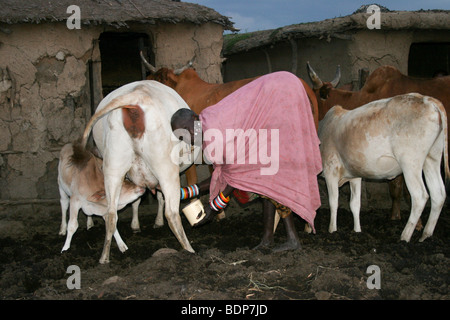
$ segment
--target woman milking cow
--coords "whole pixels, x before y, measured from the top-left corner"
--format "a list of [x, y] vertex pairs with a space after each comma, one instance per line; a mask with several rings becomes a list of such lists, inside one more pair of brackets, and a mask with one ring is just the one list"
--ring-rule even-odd
[[181, 198], [186, 199], [209, 193], [209, 204], [205, 206], [205, 217], [194, 226], [202, 226], [213, 218], [215, 213], [226, 207], [233, 193], [251, 193], [259, 195], [263, 202], [264, 230], [262, 240], [256, 248], [268, 248], [274, 244], [273, 228], [276, 211], [280, 214], [285, 225], [287, 236], [287, 242], [276, 247], [274, 251], [290, 250], [300, 248], [300, 241], [294, 225], [293, 212], [305, 220], [315, 233], [314, 222], [316, 211], [320, 206], [320, 199], [317, 176], [322, 171], [322, 165], [317, 134], [308, 98], [301, 82], [295, 75], [287, 72], [276, 72], [259, 78], [239, 89], [216, 104], [205, 109], [198, 115], [189, 109], [181, 109], [172, 116], [171, 123], [175, 135], [180, 138], [187, 132], [191, 140], [186, 142], [202, 147], [206, 162], [213, 165], [214, 170], [210, 178], [197, 184], [181, 189]]

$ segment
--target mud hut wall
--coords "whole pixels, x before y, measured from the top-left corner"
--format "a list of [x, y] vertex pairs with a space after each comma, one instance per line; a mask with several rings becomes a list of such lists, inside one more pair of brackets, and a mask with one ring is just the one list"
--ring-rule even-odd
[[205, 81], [213, 83], [222, 83], [221, 65], [222, 65], [221, 53], [223, 45], [223, 27], [213, 23], [207, 23], [201, 26], [185, 23], [171, 24], [157, 26], [153, 30], [154, 40], [153, 49], [155, 53], [155, 63], [157, 68], [161, 67], [178, 68], [185, 66], [191, 60], [193, 60], [193, 66], [201, 78]]
[[309, 61], [318, 74], [325, 79], [331, 80], [335, 75], [337, 64], [341, 65], [342, 77], [343, 82], [350, 81], [351, 77], [349, 76], [350, 58], [348, 53], [349, 41], [335, 38], [331, 39], [304, 38], [295, 40], [296, 47], [293, 52], [292, 44], [287, 41], [277, 43], [270, 47], [251, 50], [237, 54], [228, 56], [224, 68], [224, 81], [230, 81], [262, 75], [271, 72], [279, 71], [283, 70], [292, 72], [310, 83], [305, 64]]
[[[8, 25], [8, 32], [0, 32], [0, 203], [27, 203], [42, 199], [55, 200], [59, 198], [57, 183], [57, 167], [60, 149], [64, 144], [79, 138], [91, 113], [89, 74], [89, 61], [93, 61], [94, 97], [95, 108], [101, 97], [101, 60], [98, 40], [101, 33], [105, 31], [113, 31], [101, 26], [83, 26], [81, 30], [69, 30], [64, 23], [44, 23], [39, 25], [29, 24]], [[194, 66], [202, 78], [211, 82], [222, 82], [221, 71], [221, 56], [223, 27], [210, 23], [202, 26], [190, 24], [180, 25], [163, 25], [133, 26], [114, 30], [118, 32], [145, 32], [151, 37], [157, 66], [181, 67], [195, 55]]]
[[272, 72], [283, 70], [291, 70], [291, 50], [288, 43], [279, 43], [275, 46], [271, 47], [267, 47], [251, 50], [237, 54], [228, 56], [224, 64], [224, 81], [226, 82], [240, 79], [249, 78], [266, 74]]
[[450, 30], [422, 30], [418, 29], [396, 30], [371, 30], [367, 29], [331, 37], [324, 36], [320, 38], [314, 37], [300, 38], [296, 40], [297, 52], [297, 68], [293, 71], [292, 52], [291, 44], [287, 41], [274, 43], [270, 47], [258, 48], [226, 56], [227, 60], [224, 64], [224, 81], [230, 81], [264, 74], [268, 72], [267, 54], [270, 59], [271, 71], [285, 70], [293, 72], [311, 84], [306, 69], [306, 62], [309, 61], [322, 80], [328, 81], [334, 78], [337, 65], [341, 67], [341, 80], [340, 85], [350, 83], [357, 84], [359, 80], [359, 70], [367, 69], [371, 72], [383, 65], [391, 65], [397, 68], [404, 74], [408, 74], [408, 58], [411, 44], [427, 42], [432, 43], [449, 42], [450, 36]]
[[408, 74], [409, 56], [411, 45], [414, 43], [442, 43], [450, 41], [450, 30], [428, 30], [412, 29], [410, 30], [403, 30], [377, 31], [363, 30], [354, 35], [354, 37], [349, 47], [349, 53], [351, 61], [351, 65], [352, 79], [357, 79], [359, 69], [366, 68], [371, 72], [383, 65], [391, 65], [397, 68], [404, 74]]
[[90, 116], [87, 74], [87, 59], [96, 59], [98, 51], [94, 50], [92, 39], [98, 37], [98, 33], [95, 29], [70, 30], [63, 24], [39, 24], [41, 25], [23, 24], [9, 25], [7, 33], [0, 32], [0, 69], [3, 76], [0, 94], [0, 142], [0, 199], [58, 198], [56, 181], [59, 150], [62, 145], [79, 137], [85, 125], [85, 119]]

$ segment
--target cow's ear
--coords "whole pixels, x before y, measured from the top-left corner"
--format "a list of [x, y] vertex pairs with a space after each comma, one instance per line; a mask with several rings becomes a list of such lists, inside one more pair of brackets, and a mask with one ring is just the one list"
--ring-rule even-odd
[[97, 202], [101, 201], [106, 198], [104, 197], [106, 196], [105, 191], [106, 190], [102, 189], [96, 192], [89, 197], [88, 200], [92, 202]]

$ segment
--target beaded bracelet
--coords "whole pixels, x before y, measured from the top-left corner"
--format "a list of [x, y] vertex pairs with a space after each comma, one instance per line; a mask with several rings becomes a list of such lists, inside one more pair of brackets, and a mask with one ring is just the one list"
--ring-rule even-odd
[[218, 196], [212, 201], [211, 200], [210, 205], [213, 210], [218, 212], [219, 211], [225, 208], [230, 200], [230, 197], [225, 197], [221, 191]]
[[199, 193], [199, 189], [197, 185], [195, 184], [187, 187], [181, 188], [180, 189], [181, 194], [180, 198], [181, 200], [188, 199], [194, 197], [196, 197]]

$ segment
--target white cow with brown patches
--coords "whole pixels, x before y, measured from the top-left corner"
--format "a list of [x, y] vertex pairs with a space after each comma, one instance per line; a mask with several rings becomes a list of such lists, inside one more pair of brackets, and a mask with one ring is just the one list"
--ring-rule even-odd
[[445, 110], [441, 102], [433, 98], [413, 93], [375, 101], [350, 111], [338, 106], [332, 108], [320, 123], [318, 135], [321, 141], [320, 147], [323, 164], [323, 174], [327, 185], [331, 215], [329, 233], [337, 230], [337, 214], [339, 187], [349, 180], [351, 192], [350, 206], [354, 219], [354, 232], [361, 232], [359, 217], [361, 188], [361, 178], [374, 179], [392, 179], [403, 173], [407, 187], [411, 195], [411, 211], [409, 219], [401, 235], [401, 240], [409, 242], [417, 222], [429, 197], [422, 178], [423, 171], [431, 199], [431, 211], [420, 242], [432, 235], [446, 197], [446, 193], [440, 170], [441, 159], [444, 154], [445, 179], [449, 178], [447, 144], [447, 118]]
[[[180, 197], [180, 183], [179, 172], [187, 169], [194, 160], [189, 163], [177, 163], [172, 156], [177, 153], [180, 142], [173, 133], [170, 124], [171, 117], [179, 108], [189, 108], [185, 101], [171, 88], [153, 80], [145, 80], [131, 83], [118, 88], [106, 96], [100, 103], [85, 130], [83, 135], [82, 146], [85, 146], [92, 129], [95, 142], [103, 158], [103, 171], [105, 178], [106, 199], [108, 206], [105, 225], [106, 229], [105, 245], [99, 263], [108, 263], [111, 240], [112, 236], [116, 229], [118, 203], [122, 182], [126, 176], [137, 185], [148, 188], [153, 191], [158, 187], [164, 196], [165, 214], [169, 226], [184, 249], [190, 252], [194, 251], [185, 234], [179, 213]], [[201, 148], [197, 148], [196, 155], [198, 155]]]
[[[96, 215], [104, 217], [107, 211], [107, 203], [105, 197], [104, 178], [102, 170], [102, 160], [78, 145], [69, 143], [61, 149], [58, 167], [58, 182], [62, 214], [62, 218], [59, 235], [67, 235], [62, 251], [69, 250], [72, 237], [78, 227], [78, 215], [80, 208], [88, 217], [88, 229], [92, 223], [91, 216]], [[133, 215], [137, 211], [137, 207], [139, 203], [139, 199], [145, 191], [145, 189], [125, 180], [122, 185], [119, 199], [118, 208], [121, 209], [133, 201]], [[123, 252], [128, 249], [117, 230], [114, 234], [115, 239], [120, 250]], [[69, 208], [69, 221], [68, 226], [66, 214]]]

